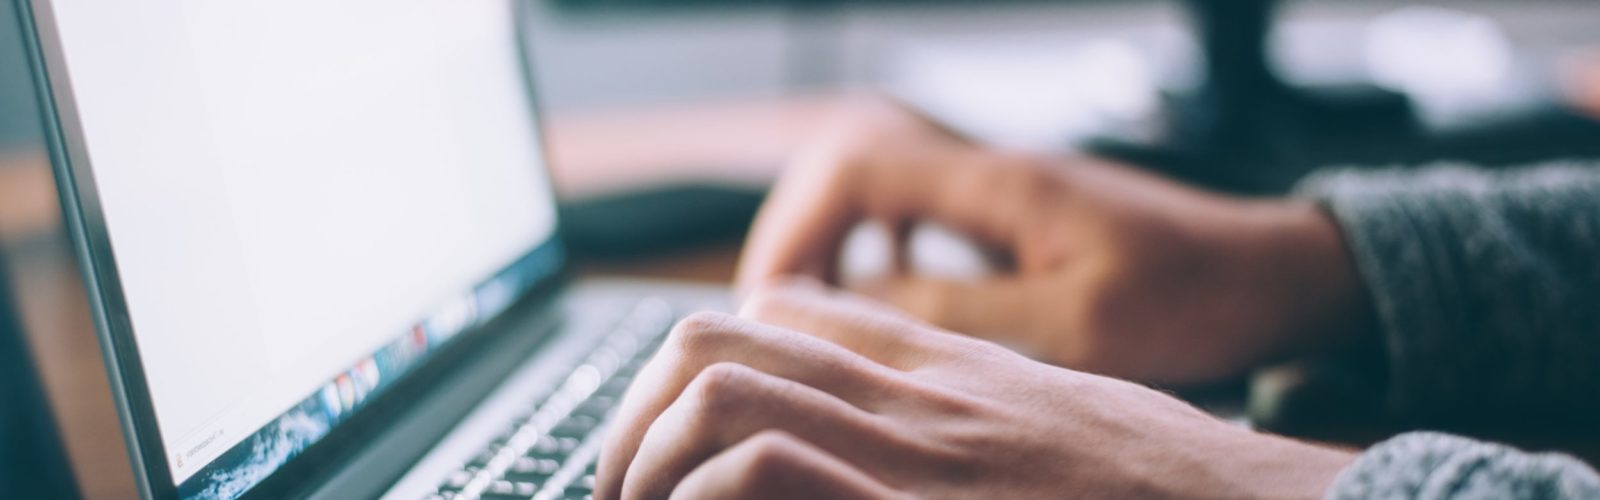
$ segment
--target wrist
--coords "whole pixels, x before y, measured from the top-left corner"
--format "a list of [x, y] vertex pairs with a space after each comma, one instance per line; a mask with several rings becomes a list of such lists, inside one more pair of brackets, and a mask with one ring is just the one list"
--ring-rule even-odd
[[1175, 468], [1162, 475], [1181, 481], [1164, 484], [1155, 496], [1199, 498], [1286, 499], [1323, 498], [1340, 474], [1358, 458], [1359, 452], [1351, 449], [1312, 443], [1246, 429], [1217, 420], [1216, 427], [1207, 432], [1189, 429], [1181, 452], [1168, 455], [1182, 458], [1167, 465]]
[[1228, 483], [1232, 488], [1232, 493], [1223, 496], [1235, 498], [1323, 498], [1340, 473], [1358, 458], [1358, 453], [1349, 450], [1307, 443], [1272, 435], [1254, 434], [1253, 438], [1259, 442], [1255, 445], [1241, 448], [1249, 450], [1235, 455], [1238, 459], [1230, 461], [1224, 473], [1229, 474]]
[[1335, 220], [1322, 206], [1310, 200], [1289, 199], [1254, 202], [1254, 234], [1243, 273], [1253, 277], [1250, 281], [1263, 310], [1269, 315], [1264, 330], [1269, 337], [1271, 357], [1282, 359], [1316, 353], [1337, 351], [1359, 343], [1363, 335], [1370, 334], [1375, 316], [1368, 293], [1356, 267], [1355, 261]]

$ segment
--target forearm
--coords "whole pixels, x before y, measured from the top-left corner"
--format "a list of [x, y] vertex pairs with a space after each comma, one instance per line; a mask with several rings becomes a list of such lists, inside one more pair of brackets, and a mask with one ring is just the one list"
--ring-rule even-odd
[[1592, 360], [1600, 358], [1600, 180], [1600, 165], [1562, 164], [1494, 173], [1452, 166], [1400, 171], [1347, 171], [1322, 174], [1303, 184], [1301, 191], [1320, 200], [1336, 219], [1374, 306], [1389, 361], [1391, 401], [1402, 416], [1428, 421], [1457, 420], [1476, 415], [1537, 414], [1586, 421], [1599, 415], [1600, 370], [1593, 369]]

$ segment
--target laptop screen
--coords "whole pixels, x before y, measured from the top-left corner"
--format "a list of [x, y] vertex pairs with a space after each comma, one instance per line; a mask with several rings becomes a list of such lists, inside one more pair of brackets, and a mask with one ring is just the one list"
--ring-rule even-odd
[[536, 281], [554, 272], [561, 258], [552, 240], [555, 216], [509, 2], [416, 0], [275, 0], [270, 2], [51, 0], [60, 61], [76, 115], [82, 159], [87, 158], [168, 468], [183, 497], [237, 497], [358, 411], [366, 401], [460, 332], [497, 313]]

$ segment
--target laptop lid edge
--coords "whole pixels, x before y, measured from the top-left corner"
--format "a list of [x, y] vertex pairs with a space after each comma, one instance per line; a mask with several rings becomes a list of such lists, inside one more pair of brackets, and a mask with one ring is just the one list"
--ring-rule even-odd
[[[71, 94], [67, 91], [70, 87], [49, 3], [39, 0], [18, 0], [16, 6], [40, 107], [42, 126], [56, 182], [63, 220], [80, 266], [91, 313], [129, 458], [133, 466], [137, 490], [142, 498], [156, 498], [160, 492], [151, 477], [151, 457], [162, 457], [161, 445], [144, 426], [153, 424], [153, 410], [146, 405], [143, 409], [129, 394], [130, 376], [141, 378], [141, 368], [124, 364], [120, 353], [136, 349], [131, 336], [117, 335], [116, 329], [126, 327], [126, 314], [119, 328], [107, 300], [122, 301], [113, 263], [101, 260], [100, 256], [109, 257], [103, 217], [99, 216], [97, 199]], [[160, 468], [161, 460], [157, 458], [152, 461]], [[140, 436], [146, 436], [147, 443], [141, 443]]]

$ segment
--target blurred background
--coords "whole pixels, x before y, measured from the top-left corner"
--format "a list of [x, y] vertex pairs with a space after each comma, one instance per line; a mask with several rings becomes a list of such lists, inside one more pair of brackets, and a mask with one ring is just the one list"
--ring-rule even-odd
[[[870, 95], [890, 96], [998, 147], [1111, 155], [1212, 189], [1259, 194], [1281, 192], [1311, 168], [1335, 164], [1380, 166], [1457, 158], [1487, 165], [1511, 165], [1548, 158], [1600, 155], [1600, 4], [1591, 0], [1457, 0], [1429, 3], [1382, 0], [1037, 0], [553, 0], [535, 3], [533, 56], [553, 161], [570, 236], [594, 272], [720, 281], [727, 279], [742, 231], [783, 160], [829, 117]], [[40, 482], [43, 496], [130, 497], [132, 484], [81, 283], [60, 219], [32, 75], [14, 8], [0, 13], [0, 264], [7, 294], [0, 294], [0, 317], [0, 353], [32, 364], [6, 363], [6, 379], [43, 382], [5, 385], [0, 453], [49, 468], [58, 452], [73, 464], [70, 477]], [[0, 470], [0, 492], [8, 489], [19, 467]]]
[[[751, 1], [566, 0], [545, 4], [533, 27], [538, 78], [553, 124], [554, 152], [569, 194], [586, 195], [707, 179], [761, 188], [804, 131], [836, 108], [850, 106], [843, 95], [882, 94], [903, 101], [965, 133], [1000, 146], [1055, 151], [1081, 150], [1125, 159], [1204, 186], [1240, 193], [1280, 193], [1311, 168], [1336, 164], [1381, 165], [1455, 159], [1488, 165], [1511, 165], [1545, 158], [1600, 155], [1596, 74], [1600, 7], [1583, 0], [1409, 2], [1405, 1], [1239, 0], [1080, 1], [781, 0]], [[654, 190], [654, 198], [605, 199], [570, 216], [602, 215], [598, 224], [580, 224], [573, 239], [592, 253], [625, 256], [715, 234], [738, 234], [745, 220], [718, 216], [753, 201], [736, 193]], [[646, 216], [639, 225], [617, 227], [614, 213], [686, 213], [633, 210], [629, 203], [672, 203], [672, 194], [692, 195], [710, 209], [687, 225]]]

